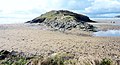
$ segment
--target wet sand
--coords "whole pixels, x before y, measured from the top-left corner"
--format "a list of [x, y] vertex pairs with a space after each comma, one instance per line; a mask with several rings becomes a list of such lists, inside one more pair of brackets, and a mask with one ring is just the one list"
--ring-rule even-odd
[[[83, 57], [106, 58], [104, 57], [115, 59], [120, 59], [120, 37], [95, 37], [91, 35], [93, 33], [91, 32], [81, 32], [73, 30], [69, 32], [72, 34], [65, 34], [61, 32], [53, 31], [45, 30], [47, 29], [41, 30], [44, 28], [26, 24], [10, 24], [8, 25], [0, 25], [0, 50], [4, 49], [7, 50], [12, 50], [19, 51], [40, 55], [47, 56], [54, 53], [61, 52], [65, 52], [73, 54], [76, 58]], [[114, 27], [116, 26], [96, 25], [97, 27], [105, 29], [112, 28], [116, 28]], [[120, 27], [119, 25], [118, 27]]]

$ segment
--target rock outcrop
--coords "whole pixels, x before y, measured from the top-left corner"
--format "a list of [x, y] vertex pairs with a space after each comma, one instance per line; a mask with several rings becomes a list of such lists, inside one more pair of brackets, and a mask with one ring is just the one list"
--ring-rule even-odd
[[120, 18], [120, 15], [116, 16], [114, 17], [116, 18]]
[[89, 31], [93, 31], [94, 26], [87, 23], [88, 22], [95, 22], [91, 20], [90, 20], [88, 16], [87, 18], [87, 16], [75, 13], [65, 10], [61, 10], [57, 11], [53, 10], [53, 11], [48, 12], [44, 14], [43, 14], [40, 16], [30, 21], [26, 22], [27, 23], [41, 23], [52, 28], [56, 30], [64, 31], [67, 30], [71, 30], [72, 28], [83, 29]]

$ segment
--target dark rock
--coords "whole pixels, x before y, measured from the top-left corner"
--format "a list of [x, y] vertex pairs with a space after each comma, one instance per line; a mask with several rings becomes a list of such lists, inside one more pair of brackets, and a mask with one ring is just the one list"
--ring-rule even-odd
[[31, 23], [33, 21], [26, 21], [28, 22], [24, 22], [27, 23]]
[[117, 62], [117, 65], [120, 65], [120, 59], [115, 61]]
[[10, 52], [5, 50], [1, 50], [0, 53], [0, 60], [2, 60], [6, 58], [9, 53], [10, 55]]
[[1, 50], [0, 53], [0, 55], [6, 55], [10, 53], [10, 52], [5, 50]]
[[0, 60], [2, 60], [6, 58], [6, 55], [0, 55]]
[[116, 15], [118, 16], [115, 16], [115, 18], [120, 18], [120, 15]]
[[32, 20], [30, 21], [25, 22], [27, 23], [41, 23], [46, 19], [44, 18], [36, 19], [38, 18]]

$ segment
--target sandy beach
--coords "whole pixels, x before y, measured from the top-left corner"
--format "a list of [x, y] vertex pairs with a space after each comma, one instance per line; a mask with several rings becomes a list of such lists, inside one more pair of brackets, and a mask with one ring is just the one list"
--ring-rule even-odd
[[[74, 58], [85, 57], [102, 58], [106, 58], [116, 59], [120, 59], [120, 37], [98, 37], [92, 36], [92, 32], [78, 32], [74, 30], [70, 32], [72, 34], [67, 34], [60, 32], [54, 31], [44, 30], [43, 31], [41, 27], [34, 26], [29, 24], [8, 24], [4, 25], [0, 25], [0, 50], [13, 50], [21, 52], [25, 52], [34, 54], [39, 55], [47, 56], [54, 53], [61, 52], [65, 52], [73, 54], [76, 57]], [[110, 25], [105, 27], [104, 25], [96, 25], [104, 29], [111, 28], [115, 28], [114, 26], [110, 26]], [[118, 27], [120, 27], [119, 25]]]
[[0, 3], [0, 65], [120, 65], [120, 0], [1, 0]]

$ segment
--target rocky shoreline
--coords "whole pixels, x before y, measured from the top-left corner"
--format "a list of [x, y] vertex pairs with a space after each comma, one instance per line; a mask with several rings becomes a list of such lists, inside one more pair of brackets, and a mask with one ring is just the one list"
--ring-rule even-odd
[[11, 52], [6, 50], [1, 50], [0, 53], [0, 64], [3, 65], [87, 65], [85, 64], [94, 65], [120, 65], [120, 60], [115, 60], [107, 58], [99, 59], [101, 58], [87, 58], [89, 57], [85, 58], [86, 57], [82, 58], [76, 59], [73, 54], [72, 56], [70, 53], [66, 53], [62, 52], [61, 54], [61, 52], [55, 53], [52, 54], [47, 57], [35, 55], [29, 55], [22, 52], [12, 51]]

